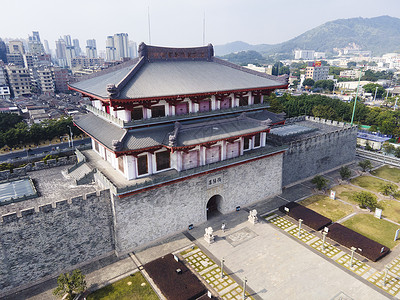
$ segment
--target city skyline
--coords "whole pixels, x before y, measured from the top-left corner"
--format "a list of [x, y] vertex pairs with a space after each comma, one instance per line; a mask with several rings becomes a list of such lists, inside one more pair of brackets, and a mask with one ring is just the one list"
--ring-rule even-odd
[[[246, 1], [232, 0], [190, 2], [179, 0], [163, 1], [157, 0], [133, 3], [125, 0], [115, 1], [110, 9], [110, 3], [102, 0], [96, 2], [71, 0], [68, 6], [56, 7], [53, 1], [45, 0], [34, 2], [24, 0], [8, 4], [8, 12], [18, 11], [18, 22], [13, 21], [14, 13], [4, 14], [0, 21], [0, 26], [4, 29], [1, 38], [26, 38], [34, 31], [39, 31], [42, 40], [48, 40], [51, 49], [55, 50], [55, 42], [61, 36], [68, 35], [84, 44], [87, 39], [96, 39], [98, 50], [105, 50], [106, 37], [118, 33], [128, 33], [129, 39], [138, 43], [142, 42], [166, 46], [198, 46], [203, 44], [203, 23], [205, 19], [205, 44], [219, 45], [240, 40], [252, 44], [274, 44], [286, 41], [326, 22], [338, 19], [359, 17], [368, 18], [384, 15], [400, 18], [400, 2], [393, 0], [376, 1], [372, 0], [362, 1], [325, 1], [323, 8], [317, 0], [304, 2], [286, 1], [284, 7], [277, 1]], [[41, 16], [44, 10], [46, 14], [42, 17], [31, 18], [33, 14]], [[149, 36], [149, 18], [151, 32]], [[95, 21], [91, 23], [92, 15]]]

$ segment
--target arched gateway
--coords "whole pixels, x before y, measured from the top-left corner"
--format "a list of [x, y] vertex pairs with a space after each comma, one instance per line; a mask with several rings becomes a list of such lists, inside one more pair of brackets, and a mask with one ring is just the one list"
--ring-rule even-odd
[[207, 203], [206, 209], [207, 213], [207, 220], [209, 220], [211, 218], [220, 214], [219, 208], [221, 204], [223, 198], [219, 195], [215, 195], [211, 197]]

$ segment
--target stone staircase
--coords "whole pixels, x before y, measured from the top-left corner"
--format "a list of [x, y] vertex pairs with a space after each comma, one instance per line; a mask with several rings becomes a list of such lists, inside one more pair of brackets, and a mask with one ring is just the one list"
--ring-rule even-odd
[[68, 170], [68, 174], [71, 178], [75, 180], [76, 184], [79, 185], [88, 184], [94, 181], [94, 174], [96, 171], [96, 169], [92, 169], [88, 164], [82, 161], [80, 162], [69, 169]]

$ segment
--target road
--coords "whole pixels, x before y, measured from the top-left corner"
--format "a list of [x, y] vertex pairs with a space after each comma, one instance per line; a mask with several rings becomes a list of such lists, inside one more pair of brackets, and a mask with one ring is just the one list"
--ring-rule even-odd
[[[52, 145], [35, 148], [29, 149], [31, 150], [26, 150], [14, 151], [10, 153], [0, 155], [0, 163], [3, 162], [7, 161], [11, 159], [27, 157], [29, 153], [29, 155], [39, 154], [49, 152], [52, 150], [57, 149], [65, 149], [69, 148], [69, 143], [67, 142], [63, 142], [65, 143], [54, 144]], [[74, 140], [74, 147], [84, 144], [86, 144], [90, 143], [90, 138], [84, 138], [86, 139], [78, 140]]]

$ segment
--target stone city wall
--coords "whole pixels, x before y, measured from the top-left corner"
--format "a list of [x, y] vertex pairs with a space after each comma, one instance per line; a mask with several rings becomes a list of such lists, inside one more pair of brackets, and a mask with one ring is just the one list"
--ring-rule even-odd
[[351, 127], [340, 122], [323, 120], [318, 118], [307, 117], [306, 119], [312, 121], [330, 125], [341, 126], [335, 131], [301, 140], [290, 143], [289, 148], [284, 154], [283, 163], [283, 186], [287, 186], [318, 174], [351, 162], [355, 160], [356, 148], [357, 126]]
[[115, 214], [116, 250], [119, 255], [124, 254], [155, 240], [187, 229], [189, 224], [200, 224], [207, 220], [206, 206], [210, 198], [215, 195], [219, 195], [223, 198], [218, 204], [218, 210], [224, 214], [235, 210], [236, 206], [246, 206], [253, 203], [281, 193], [282, 175], [282, 154], [274, 155], [227, 168], [218, 171], [160, 187], [123, 198], [114, 197], [113, 201]]
[[0, 181], [23, 176], [26, 176], [27, 172], [36, 171], [44, 169], [56, 167], [73, 164], [76, 163], [77, 160], [75, 155], [73, 155], [69, 157], [62, 157], [57, 159], [49, 159], [46, 163], [43, 161], [38, 161], [34, 163], [28, 163], [23, 167], [13, 169], [13, 172], [8, 171], [10, 170], [0, 171]]
[[6, 294], [59, 275], [60, 273], [109, 255], [114, 252], [113, 225], [109, 190], [99, 192], [87, 194], [82, 196], [56, 202], [39, 207], [36, 212], [34, 208], [23, 210], [19, 213], [11, 213], [0, 217], [0, 298]]

